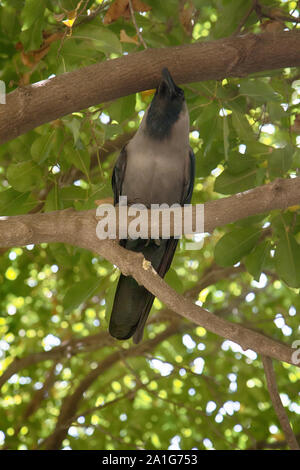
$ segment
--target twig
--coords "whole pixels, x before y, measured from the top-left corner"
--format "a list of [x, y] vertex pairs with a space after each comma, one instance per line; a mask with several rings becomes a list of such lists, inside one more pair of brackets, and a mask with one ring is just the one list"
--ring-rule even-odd
[[[47, 360], [60, 361], [65, 357], [72, 357], [78, 354], [82, 354], [97, 351], [103, 348], [114, 344], [114, 340], [106, 331], [95, 334], [82, 338], [73, 337], [69, 340], [64, 342], [59, 346], [54, 347], [49, 351], [42, 351], [25, 356], [16, 358], [7, 368], [0, 377], [0, 388], [9, 380], [11, 376], [23, 369]], [[220, 268], [216, 267], [216, 272], [212, 270], [204, 274], [197, 284], [185, 292], [184, 296], [189, 299], [196, 300], [199, 292], [206, 287], [228, 277], [243, 271], [238, 267], [230, 267], [231, 273], [228, 268]], [[148, 323], [160, 323], [164, 321], [174, 321], [174, 313], [166, 308], [154, 315], [150, 318]], [[185, 332], [195, 325], [185, 323]], [[178, 314], [177, 319], [181, 318]]]
[[[115, 152], [120, 150], [134, 135], [135, 131], [130, 131], [130, 132], [122, 134], [116, 138], [105, 141], [101, 147], [93, 152], [91, 156], [90, 171], [98, 166], [98, 161], [97, 154], [99, 151], [99, 155], [101, 155], [100, 164], [102, 165], [108, 158], [111, 154]], [[73, 166], [62, 176], [62, 184], [67, 185], [72, 183], [78, 179], [85, 178], [86, 176], [82, 171], [77, 168]]]
[[134, 10], [132, 4], [132, 0], [129, 0], [129, 7], [132, 20], [132, 21], [134, 25], [139, 39], [144, 48], [147, 49], [147, 46], [137, 25], [135, 17]]
[[290, 15], [285, 15], [280, 13], [280, 15], [276, 14], [272, 14], [271, 10], [269, 11], [263, 11], [263, 7], [262, 6], [259, 2], [258, 0], [253, 0], [254, 2], [254, 7], [256, 12], [260, 18], [264, 17], [274, 21], [289, 22], [296, 23], [300, 23], [300, 18], [294, 17]]
[[16, 358], [7, 368], [0, 377], [0, 389], [7, 380], [13, 375], [24, 368], [26, 368], [46, 360], [61, 361], [63, 358], [72, 356], [80, 353], [84, 353], [100, 349], [106, 346], [113, 344], [113, 338], [106, 332], [102, 332], [82, 338], [76, 338], [72, 337], [69, 341], [65, 341], [60, 345], [48, 351], [42, 351], [25, 356], [21, 358]]
[[[254, 450], [279, 449], [285, 448], [287, 446], [287, 442], [286, 440], [282, 440], [276, 441], [271, 443], [266, 440], [260, 440], [262, 441], [258, 441], [252, 446], [247, 448], [246, 450]], [[299, 432], [296, 436], [297, 439], [300, 439], [300, 434]]]
[[[157, 85], [162, 66], [169, 67], [176, 83], [180, 84], [206, 80], [219, 80], [233, 76], [242, 76], [262, 71], [288, 67], [296, 67], [300, 65], [300, 33], [296, 31], [275, 33], [252, 34], [241, 37], [224, 38], [214, 41], [197, 42], [180, 46], [152, 48], [117, 58], [113, 60], [101, 61], [92, 65], [47, 79], [38, 83], [19, 88], [7, 94], [6, 98], [7, 104], [0, 108], [0, 144], [10, 140], [38, 126], [79, 110], [86, 109], [91, 106], [110, 101], [126, 95], [153, 88]], [[22, 113], [18, 111], [22, 103]]]
[[[115, 351], [103, 360], [99, 362], [96, 368], [91, 370], [78, 385], [71, 395], [66, 396], [61, 407], [55, 430], [42, 442], [42, 448], [49, 450], [59, 449], [64, 438], [67, 433], [68, 425], [66, 428], [66, 423], [72, 422], [84, 393], [94, 382], [97, 378], [113, 365], [121, 359], [119, 351]], [[154, 339], [146, 341], [144, 343], [129, 349], [123, 352], [124, 356], [128, 357], [138, 355], [147, 351], [150, 351], [164, 340], [180, 331], [180, 328], [177, 323], [169, 326], [165, 331], [157, 335]]]
[[[201, 415], [203, 419], [206, 419], [207, 424], [211, 429], [219, 438], [223, 439], [224, 437], [220, 432], [215, 426], [211, 424], [206, 413], [201, 409], [197, 408], [194, 403], [194, 406], [190, 406], [185, 403], [175, 401], [169, 398], [164, 398], [149, 388], [150, 381], [144, 385], [140, 377], [133, 367], [129, 363], [126, 359], [123, 354], [121, 354], [122, 359], [125, 365], [134, 376], [136, 378], [138, 385], [151, 395], [155, 397], [155, 399], [161, 400], [169, 404], [174, 406], [175, 410], [178, 407], [187, 411]], [[193, 373], [190, 369], [188, 372]], [[195, 374], [198, 378], [199, 378], [199, 375]], [[176, 367], [173, 363], [174, 368]], [[145, 356], [146, 360], [148, 358]], [[204, 377], [202, 375], [202, 380]]]
[[277, 387], [276, 378], [271, 358], [262, 355], [262, 361], [264, 368], [268, 388], [273, 405], [279, 421], [286, 438], [287, 443], [292, 450], [300, 450], [300, 448], [295, 435], [290, 425], [287, 415], [280, 398]]
[[[109, 2], [103, 3], [99, 5], [96, 9], [91, 11], [89, 15], [87, 15], [80, 21], [77, 24], [76, 20], [74, 26], [72, 27], [76, 27], [88, 22], [92, 21], [99, 13], [109, 7], [109, 6], [112, 2], [111, 1]], [[79, 18], [82, 14], [83, 8], [78, 15], [76, 19]]]
[[235, 31], [234, 30], [233, 36], [235, 36], [239, 34], [242, 28], [245, 24], [247, 20], [251, 14], [255, 9], [255, 4], [253, 1], [253, 3], [249, 9], [245, 14], [241, 20], [238, 26]]

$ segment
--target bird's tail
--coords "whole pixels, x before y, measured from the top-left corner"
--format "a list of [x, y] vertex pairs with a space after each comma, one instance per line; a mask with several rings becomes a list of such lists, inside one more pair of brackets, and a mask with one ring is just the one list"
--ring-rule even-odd
[[154, 296], [142, 286], [141, 286], [130, 276], [125, 276], [121, 274], [118, 284], [110, 320], [109, 331], [112, 336], [120, 340], [124, 340], [129, 338], [134, 335], [142, 318], [146, 319], [154, 301]]
[[[121, 275], [118, 283], [111, 315], [109, 329], [110, 334], [120, 340], [124, 340], [133, 336], [134, 343], [138, 343], [142, 339], [144, 327], [146, 322], [154, 300], [154, 296], [144, 287], [140, 285], [130, 276]], [[159, 240], [159, 242], [152, 240], [148, 241], [139, 239], [134, 241], [127, 241], [126, 248], [132, 251], [142, 252], [147, 260], [149, 260], [154, 268], [162, 278], [169, 268], [175, 251], [178, 240], [173, 239], [167, 240]]]

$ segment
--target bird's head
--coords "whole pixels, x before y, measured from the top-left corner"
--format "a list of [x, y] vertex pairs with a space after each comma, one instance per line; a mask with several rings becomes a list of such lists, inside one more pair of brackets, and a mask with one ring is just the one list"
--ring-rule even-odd
[[168, 69], [163, 67], [162, 71], [161, 78], [152, 101], [147, 112], [146, 123], [146, 131], [153, 137], [162, 140], [170, 134], [172, 127], [177, 121], [182, 113], [187, 113], [187, 109], [184, 96], [184, 91], [176, 85]]

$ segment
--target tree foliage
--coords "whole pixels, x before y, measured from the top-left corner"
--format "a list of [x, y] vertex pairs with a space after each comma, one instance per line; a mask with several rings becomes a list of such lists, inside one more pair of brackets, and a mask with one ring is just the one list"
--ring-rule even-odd
[[[286, 443], [268, 393], [261, 360], [256, 353], [215, 335], [172, 314], [156, 298], [142, 346], [134, 347], [131, 341], [115, 342], [107, 333], [109, 316], [119, 271], [104, 259], [99, 259], [90, 252], [70, 245], [45, 244], [0, 250], [0, 375], [12, 371], [1, 386], [0, 441], [5, 449], [46, 448], [54, 434], [65, 429], [65, 435], [52, 446], [75, 449], [193, 449], [286, 448]], [[0, 79], [5, 82], [7, 91], [101, 61], [110, 60], [146, 48], [167, 47], [249, 33], [274, 32], [297, 28], [300, 13], [299, 2], [284, 0], [167, 0], [124, 1], [66, 0], [2, 0], [0, 7]], [[191, 122], [191, 143], [196, 156], [196, 181], [192, 203], [203, 203], [265, 184], [279, 177], [298, 177], [300, 162], [300, 77], [297, 69], [289, 68], [244, 77], [195, 83], [184, 86]], [[210, 311], [251, 328], [290, 345], [299, 338], [298, 318], [300, 279], [300, 205], [257, 215], [217, 229], [205, 238], [203, 250], [186, 252], [184, 239], [180, 245], [166, 280], [177, 292], [190, 296]], [[121, 147], [136, 129], [154, 93], [149, 90], [82, 110], [43, 125], [0, 146], [0, 216], [6, 216], [71, 208], [82, 210], [95, 208], [95, 201], [112, 196], [110, 181], [113, 165]], [[295, 434], [299, 434], [299, 369], [287, 363], [275, 363], [277, 385]], [[73, 408], [71, 418], [63, 419], [67, 407]]]

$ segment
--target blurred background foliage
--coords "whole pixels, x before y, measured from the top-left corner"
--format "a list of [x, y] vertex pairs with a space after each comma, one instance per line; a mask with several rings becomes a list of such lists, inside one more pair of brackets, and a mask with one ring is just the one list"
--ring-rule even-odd
[[[7, 449], [43, 449], [44, 440], [53, 433], [63, 403], [81, 389], [80, 401], [74, 402], [73, 418], [65, 423], [66, 434], [59, 447], [65, 449], [225, 449], [286, 448], [285, 439], [271, 404], [260, 359], [254, 351], [244, 351], [236, 344], [214, 335], [172, 314], [156, 299], [142, 345], [135, 348], [130, 340], [119, 344], [107, 335], [108, 317], [119, 272], [114, 266], [86, 251], [62, 243], [0, 250], [0, 373], [3, 377], [0, 401], [0, 444]], [[7, 91], [97, 62], [115, 58], [147, 47], [156, 48], [216, 39], [249, 32], [278, 31], [298, 28], [300, 2], [284, 0], [167, 0], [132, 0], [137, 32], [127, 0], [59, 0], [0, 0], [0, 79], [5, 82]], [[191, 144], [195, 152], [197, 169], [193, 203], [202, 203], [267, 183], [278, 177], [297, 177], [300, 164], [300, 70], [286, 68], [245, 77], [189, 84], [184, 87], [191, 118]], [[205, 238], [202, 251], [186, 251], [182, 241], [166, 279], [170, 285], [213, 312], [291, 345], [299, 337], [300, 235], [299, 205], [288, 209], [254, 217], [220, 228]], [[95, 207], [95, 200], [112, 196], [110, 180], [116, 156], [136, 129], [152, 97], [152, 91], [146, 91], [74, 113], [39, 127], [0, 147], [0, 216], [69, 208], [83, 210]], [[296, 435], [300, 433], [299, 369], [285, 363], [275, 363], [278, 387]], [[94, 370], [94, 379], [84, 387], [85, 380]]]

